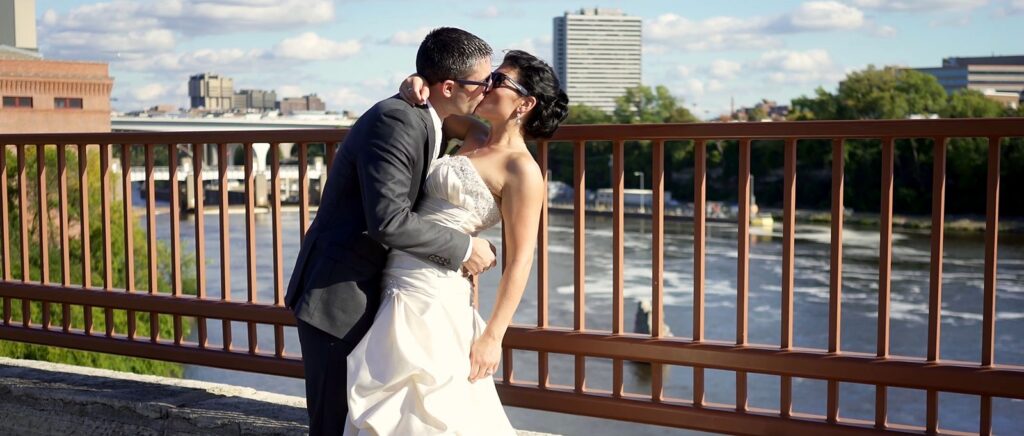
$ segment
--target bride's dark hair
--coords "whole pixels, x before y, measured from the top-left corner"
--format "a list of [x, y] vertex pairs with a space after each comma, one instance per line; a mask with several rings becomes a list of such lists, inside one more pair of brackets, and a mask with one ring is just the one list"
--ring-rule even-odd
[[502, 64], [514, 68], [518, 73], [517, 83], [523, 86], [537, 101], [536, 105], [524, 121], [523, 129], [526, 136], [531, 139], [544, 138], [550, 138], [568, 113], [568, 97], [560, 88], [560, 83], [554, 71], [547, 63], [528, 53], [520, 50], [511, 50], [506, 53]]

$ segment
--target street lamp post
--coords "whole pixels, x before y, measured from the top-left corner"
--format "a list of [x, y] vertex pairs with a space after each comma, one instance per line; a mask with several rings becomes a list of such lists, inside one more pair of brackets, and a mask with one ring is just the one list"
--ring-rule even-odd
[[[643, 191], [644, 187], [644, 172], [640, 171], [634, 171], [633, 174], [638, 177], [639, 180], [640, 190]], [[640, 212], [645, 214], [645, 193], [641, 192], [640, 197], [641, 202], [640, 207]]]

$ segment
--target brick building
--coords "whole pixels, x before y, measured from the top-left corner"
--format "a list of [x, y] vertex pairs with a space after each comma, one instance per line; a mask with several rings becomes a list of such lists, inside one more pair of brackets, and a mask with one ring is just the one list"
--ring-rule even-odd
[[85, 132], [110, 132], [110, 98], [113, 82], [106, 63], [44, 60], [36, 52], [0, 45], [0, 96], [2, 100], [0, 107], [0, 133]]
[[284, 115], [291, 115], [297, 112], [317, 111], [321, 112], [326, 110], [325, 104], [315, 93], [301, 97], [291, 97], [282, 99], [280, 103], [280, 112]]

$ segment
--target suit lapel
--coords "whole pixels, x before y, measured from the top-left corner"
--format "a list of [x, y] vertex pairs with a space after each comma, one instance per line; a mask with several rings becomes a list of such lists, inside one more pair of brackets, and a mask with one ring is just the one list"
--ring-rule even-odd
[[430, 150], [435, 140], [437, 134], [434, 130], [433, 120], [429, 113], [429, 109], [425, 106], [418, 106], [416, 109], [424, 123], [428, 134], [427, 137], [427, 141], [424, 145], [422, 165], [422, 170], [420, 178], [421, 186], [426, 176], [429, 169], [429, 163], [431, 162], [432, 158]]

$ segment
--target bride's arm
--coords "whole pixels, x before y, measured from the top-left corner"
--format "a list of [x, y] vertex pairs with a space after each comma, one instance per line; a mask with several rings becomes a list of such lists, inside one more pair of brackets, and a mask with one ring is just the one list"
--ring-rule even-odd
[[[463, 140], [472, 139], [480, 139], [481, 144], [487, 137], [489, 133], [489, 127], [478, 118], [467, 115], [447, 116], [444, 121], [442, 130], [445, 137]], [[418, 105], [426, 104], [429, 94], [429, 89], [424, 79], [417, 74], [412, 74], [403, 80], [399, 89], [400, 96], [409, 104]]]
[[496, 302], [487, 326], [482, 335], [473, 343], [470, 356], [471, 362], [470, 381], [486, 377], [496, 369], [500, 360], [502, 339], [512, 319], [525, 288], [532, 266], [538, 231], [540, 214], [546, 194], [540, 169], [530, 155], [523, 155], [512, 160], [508, 166], [509, 175], [502, 189], [501, 209], [504, 220], [503, 230], [506, 235], [506, 268], [499, 282]]

